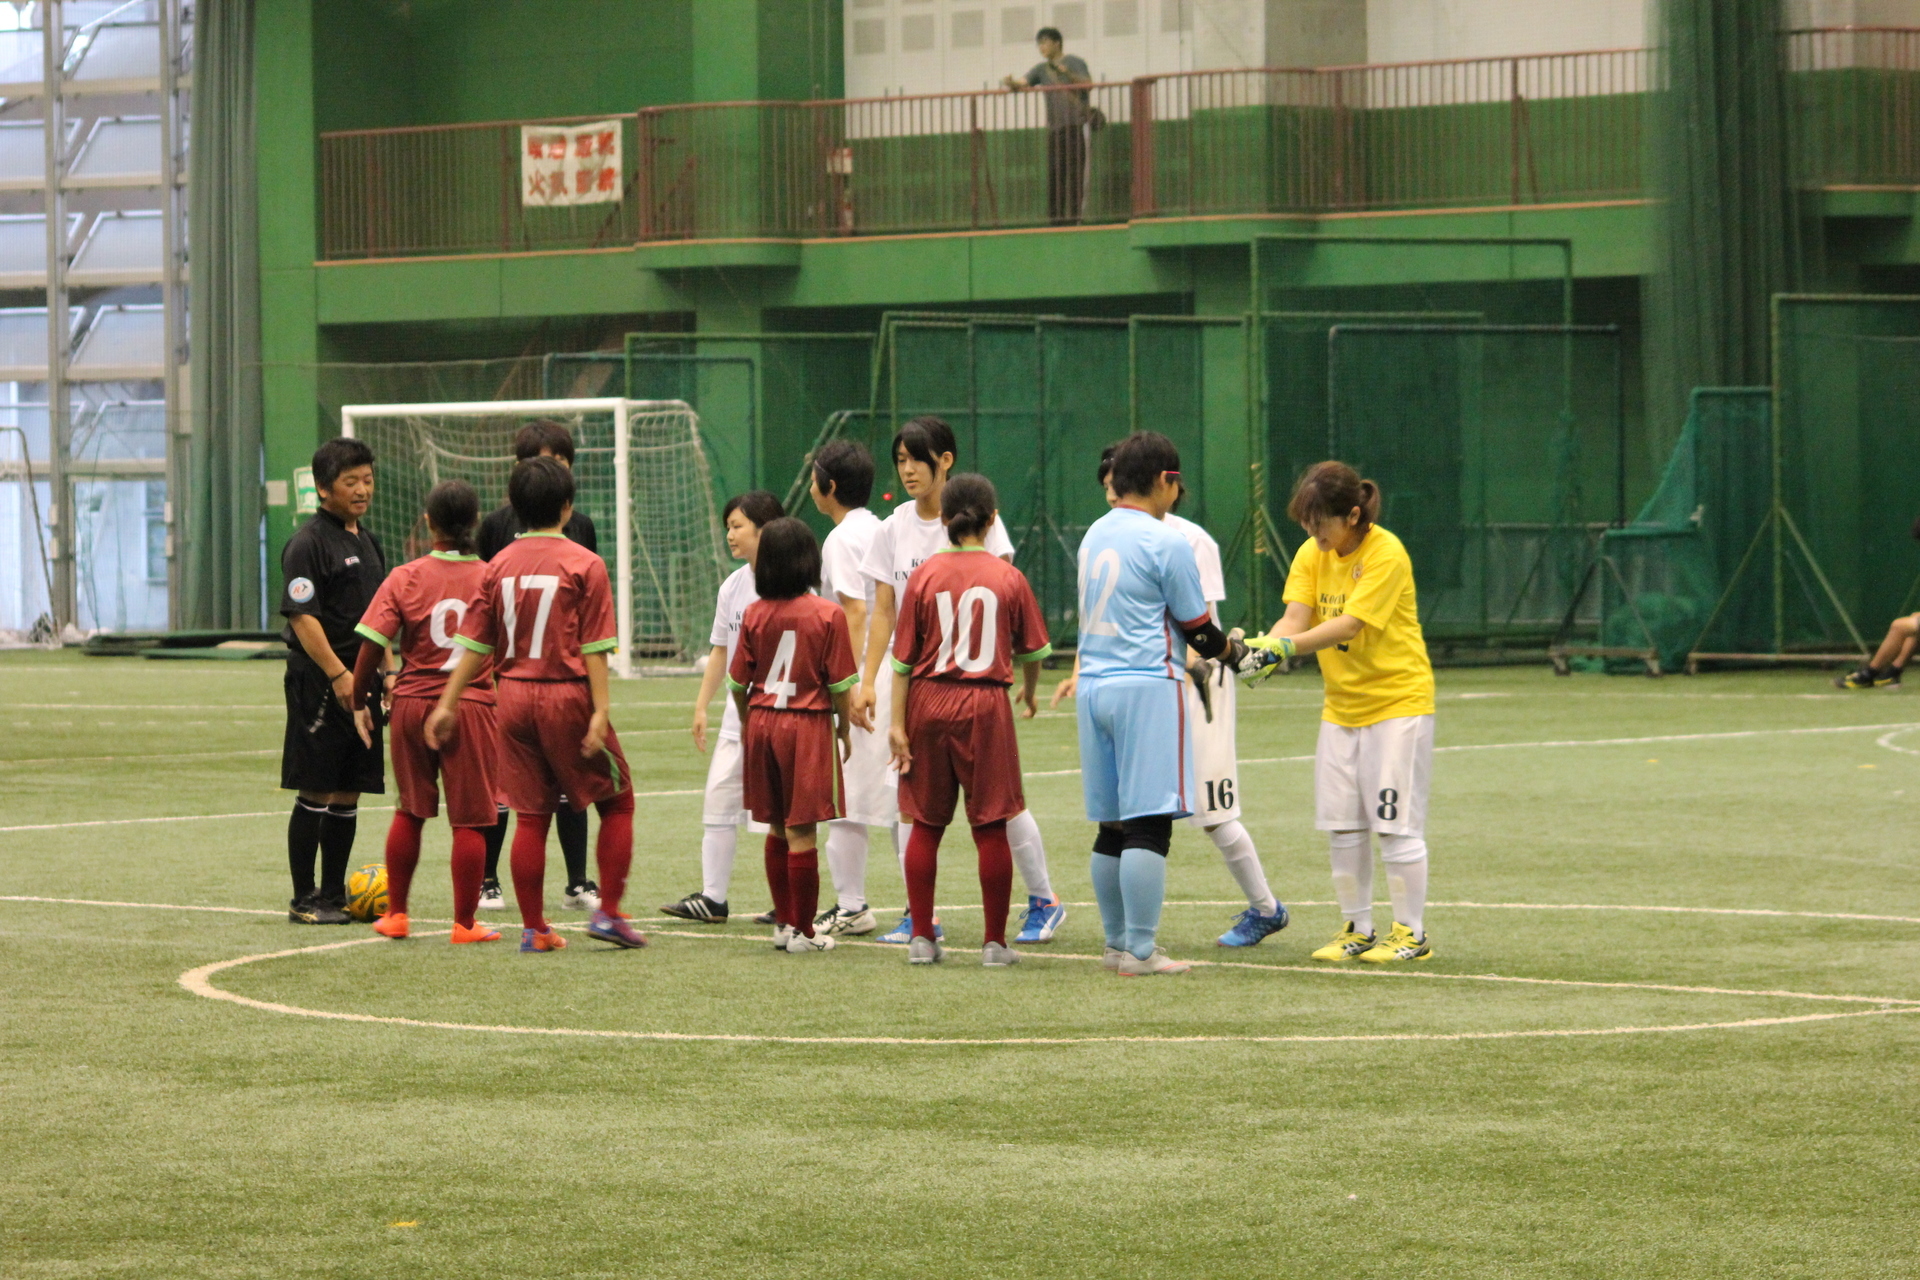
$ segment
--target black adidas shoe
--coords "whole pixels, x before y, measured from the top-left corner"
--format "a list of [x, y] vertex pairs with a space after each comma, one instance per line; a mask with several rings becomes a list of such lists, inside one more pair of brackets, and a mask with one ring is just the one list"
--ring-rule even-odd
[[726, 923], [729, 917], [728, 903], [714, 901], [702, 892], [694, 892], [676, 902], [663, 905], [660, 910], [670, 916], [696, 922]]
[[777, 924], [777, 914], [774, 908], [770, 908], [751, 917], [754, 923], [765, 925]]

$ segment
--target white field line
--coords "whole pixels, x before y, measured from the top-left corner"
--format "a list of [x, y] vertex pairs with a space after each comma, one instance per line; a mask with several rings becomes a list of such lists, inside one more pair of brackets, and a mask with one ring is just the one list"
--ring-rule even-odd
[[[290, 809], [283, 808], [278, 810], [119, 819], [0, 826], [0, 834], [22, 832], [144, 824], [160, 824], [180, 822], [277, 817], [286, 817]], [[636, 798], [665, 798], [704, 795], [702, 788], [646, 792], [634, 792]], [[361, 813], [392, 812], [392, 806], [362, 806]]]
[[283, 751], [281, 747], [192, 753], [173, 753], [85, 756], [17, 759], [0, 758], [0, 766], [39, 765], [59, 765], [79, 763], [254, 757], [277, 755]]
[[[268, 1012], [326, 1020], [452, 1031], [659, 1042], [766, 1043], [804, 1045], [854, 1044], [936, 1048], [1135, 1043], [1142, 1044], [1441, 1042], [1587, 1037], [1755, 1028], [1920, 1011], [1920, 1001], [1882, 999], [1873, 997], [1563, 980], [1509, 978], [1497, 975], [1451, 975], [1387, 970], [1368, 973], [1352, 970], [1199, 961], [1208, 966], [1351, 975], [1365, 980], [1394, 977], [1658, 991], [1673, 993], [1871, 1003], [1877, 1007], [1863, 1010], [1680, 1024], [1448, 1033], [1401, 1033], [1326, 1035], [1236, 1035], [949, 1038], [884, 1036], [787, 1036], [754, 1034], [611, 1030], [479, 1024], [320, 1010], [244, 997], [212, 985], [211, 978], [228, 969], [270, 960], [330, 952], [387, 940], [376, 936], [244, 956], [193, 968], [179, 975], [178, 984], [190, 994]], [[1055, 954], [1047, 958], [1097, 962], [1097, 956]], [[715, 938], [725, 935], [674, 932], [671, 937]], [[764, 938], [738, 939], [765, 946]]]

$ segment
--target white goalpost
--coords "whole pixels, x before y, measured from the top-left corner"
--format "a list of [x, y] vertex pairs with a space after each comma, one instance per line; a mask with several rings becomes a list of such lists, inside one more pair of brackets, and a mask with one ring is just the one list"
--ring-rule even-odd
[[623, 677], [632, 676], [636, 657], [690, 658], [706, 649], [713, 599], [730, 566], [719, 526], [717, 506], [697, 415], [685, 402], [600, 398], [342, 406], [341, 434], [365, 440], [374, 451], [376, 483], [367, 523], [381, 540], [393, 565], [425, 552], [424, 504], [427, 493], [441, 480], [464, 479], [478, 490], [483, 514], [506, 501], [506, 481], [514, 463], [511, 440], [522, 427], [541, 420], [566, 426], [574, 441], [575, 507], [593, 520], [615, 592], [619, 646], [612, 666]]

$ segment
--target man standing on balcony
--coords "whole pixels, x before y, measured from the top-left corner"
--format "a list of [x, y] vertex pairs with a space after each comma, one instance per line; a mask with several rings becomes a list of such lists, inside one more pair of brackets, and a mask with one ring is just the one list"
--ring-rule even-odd
[[[1086, 89], [1059, 89], [1043, 91], [1047, 125], [1048, 220], [1054, 225], [1073, 225], [1081, 221], [1086, 185], [1088, 149], [1088, 127], [1094, 118]], [[1064, 53], [1063, 35], [1057, 28], [1047, 26], [1037, 31], [1036, 42], [1043, 60], [1022, 77], [1004, 76], [1002, 84], [1011, 91], [1093, 83], [1084, 59]]]

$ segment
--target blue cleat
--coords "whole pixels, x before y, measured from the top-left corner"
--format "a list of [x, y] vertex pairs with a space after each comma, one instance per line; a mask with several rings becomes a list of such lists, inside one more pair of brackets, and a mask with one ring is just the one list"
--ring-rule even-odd
[[[893, 930], [877, 938], [877, 942], [899, 945], [907, 945], [911, 942], [913, 935], [912, 919], [910, 913], [905, 913]], [[936, 919], [934, 933], [936, 939], [944, 939], [944, 930]]]
[[1217, 945], [1228, 947], [1249, 947], [1257, 945], [1268, 936], [1287, 927], [1290, 917], [1284, 905], [1277, 902], [1272, 915], [1262, 915], [1251, 907], [1237, 915], [1235, 925], [1217, 939]]
[[1066, 917], [1066, 909], [1057, 896], [1049, 902], [1030, 895], [1023, 928], [1015, 939], [1016, 943], [1034, 944], [1050, 942]]

